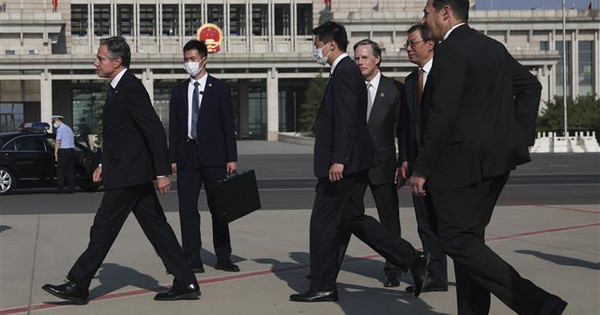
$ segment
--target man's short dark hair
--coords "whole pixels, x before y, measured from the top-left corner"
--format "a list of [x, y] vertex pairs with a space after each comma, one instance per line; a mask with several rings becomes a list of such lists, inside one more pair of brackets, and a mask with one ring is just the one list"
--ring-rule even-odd
[[355, 44], [353, 47], [354, 51], [355, 50], [360, 46], [366, 45], [370, 45], [372, 49], [373, 55], [377, 58], [379, 58], [379, 62], [377, 64], [378, 68], [380, 65], [382, 60], [381, 55], [381, 49], [379, 45], [375, 42], [369, 39], [363, 39]]
[[348, 40], [347, 35], [345, 28], [342, 24], [331, 21], [329, 21], [313, 29], [313, 34], [317, 36], [322, 42], [326, 43], [332, 40], [335, 41], [340, 50], [345, 52], [347, 48], [348, 44]]
[[407, 34], [411, 34], [416, 31], [419, 31], [423, 42], [426, 42], [432, 40], [431, 35], [428, 28], [424, 25], [420, 24], [416, 24], [412, 26], [407, 30]]
[[203, 57], [207, 57], [208, 51], [207, 47], [204, 42], [194, 39], [192, 39], [185, 44], [183, 50], [184, 53], [190, 50], [195, 49], [197, 50], [199, 54]]
[[438, 11], [446, 5], [450, 6], [454, 13], [454, 17], [464, 22], [468, 22], [469, 13], [469, 9], [470, 5], [469, 0], [433, 0], [432, 6]]
[[131, 57], [131, 53], [130, 48], [126, 41], [124, 37], [118, 36], [106, 38], [100, 40], [100, 45], [106, 45], [108, 49], [108, 58], [112, 60], [119, 58], [123, 59], [122, 60], [122, 64], [124, 68], [129, 68], [130, 64]]

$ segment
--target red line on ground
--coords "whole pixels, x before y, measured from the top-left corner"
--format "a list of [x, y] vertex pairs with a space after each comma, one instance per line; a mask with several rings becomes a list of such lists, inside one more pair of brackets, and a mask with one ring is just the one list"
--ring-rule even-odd
[[[244, 279], [253, 277], [308, 269], [310, 265], [298, 265], [296, 266], [270, 269], [225, 276], [209, 278], [199, 280], [199, 284], [206, 284], [223, 282], [233, 280]], [[596, 226], [600, 226], [600, 222], [593, 222], [595, 223], [582, 224], [570, 226], [545, 229], [541, 230], [511, 234], [486, 238], [486, 242], [490, 242], [520, 237], [558, 232], [591, 227]], [[123, 292], [108, 294], [93, 298], [91, 301], [100, 301], [146, 294], [155, 292], [156, 289], [167, 289], [163, 286], [152, 289], [140, 289]], [[0, 310], [0, 315], [8, 315], [53, 308], [64, 306], [70, 306], [70, 304], [48, 304], [44, 303], [26, 307], [28, 306]], [[378, 254], [372, 254], [368, 255], [344, 259], [344, 263], [349, 263], [382, 257]]]
[[589, 213], [596, 214], [600, 214], [600, 211], [571, 208], [555, 206], [539, 204], [537, 203], [528, 202], [516, 200], [504, 199], [500, 199], [499, 201], [499, 205], [502, 205], [503, 202], [508, 203], [526, 206], [530, 206], [548, 208], [560, 210], [571, 211], [576, 212]]

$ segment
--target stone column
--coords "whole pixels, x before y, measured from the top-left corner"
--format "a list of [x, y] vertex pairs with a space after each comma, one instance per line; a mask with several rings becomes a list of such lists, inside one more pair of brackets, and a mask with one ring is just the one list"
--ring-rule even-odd
[[53, 109], [52, 104], [52, 77], [50, 72], [46, 69], [41, 73], [40, 78], [40, 121], [44, 121], [50, 123], [51, 123], [51, 118]]
[[267, 141], [278, 141], [279, 121], [279, 113], [278, 90], [278, 73], [276, 68], [272, 68], [272, 69], [268, 71], [266, 84], [267, 88]]

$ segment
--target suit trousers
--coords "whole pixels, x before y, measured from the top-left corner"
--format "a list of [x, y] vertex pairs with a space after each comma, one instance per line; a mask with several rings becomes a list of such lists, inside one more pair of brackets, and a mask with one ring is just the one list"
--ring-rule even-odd
[[440, 240], [443, 248], [454, 261], [457, 286], [458, 315], [483, 314], [488, 314], [490, 306], [490, 291], [517, 314], [536, 314], [549, 294], [529, 281], [521, 277], [515, 269], [500, 257], [485, 244], [485, 228], [489, 224], [495, 204], [509, 176], [509, 172], [503, 175], [484, 179], [479, 182], [464, 187], [438, 192], [429, 189], [428, 194], [430, 195], [437, 220]]
[[336, 286], [336, 280], [339, 269], [340, 255], [345, 255], [340, 248], [345, 249], [352, 234], [356, 235], [363, 242], [404, 271], [408, 270], [415, 260], [417, 252], [409, 243], [386, 229], [374, 218], [365, 214], [364, 203], [364, 195], [368, 182], [367, 171], [361, 172], [344, 176], [342, 180], [332, 183], [326, 178], [319, 178], [316, 188], [316, 195], [310, 221], [310, 252], [311, 274], [311, 290], [334, 290]]
[[63, 192], [66, 181], [68, 191], [72, 193], [75, 189], [75, 158], [76, 158], [74, 149], [58, 149], [57, 172], [57, 184], [58, 192]]
[[130, 212], [133, 212], [144, 233], [162, 260], [167, 270], [175, 276], [175, 283], [186, 285], [197, 282], [196, 278], [185, 257], [174, 233], [167, 221], [152, 182], [139, 185], [105, 191], [99, 208], [96, 214], [90, 232], [90, 240], [87, 248], [75, 263], [68, 274], [67, 278], [81, 287], [88, 288], [92, 279], [101, 265]]
[[416, 218], [418, 231], [419, 236], [423, 245], [423, 251], [430, 254], [430, 260], [428, 266], [428, 277], [438, 283], [447, 283], [447, 259], [446, 254], [441, 246], [437, 231], [437, 224], [432, 203], [430, 198], [428, 195], [423, 197], [412, 195]]
[[[377, 210], [380, 223], [389, 231], [401, 238], [401, 230], [398, 193], [395, 182], [390, 182], [385, 184], [377, 185], [369, 182], [369, 185]], [[386, 274], [393, 272], [400, 273], [400, 269], [388, 260], [387, 259], [384, 269]]]
[[202, 265], [201, 252], [202, 245], [200, 227], [200, 214], [198, 208], [198, 197], [203, 183], [206, 191], [208, 207], [212, 217], [213, 243], [216, 257], [219, 263], [227, 265], [231, 263], [231, 245], [228, 224], [219, 219], [216, 212], [215, 203], [213, 196], [213, 192], [217, 181], [226, 178], [226, 170], [225, 165], [214, 167], [202, 166], [199, 157], [198, 146], [194, 143], [188, 143], [186, 146], [186, 161], [184, 166], [178, 170], [177, 179], [177, 185], [179, 205], [179, 210], [183, 250], [190, 264], [195, 267]]

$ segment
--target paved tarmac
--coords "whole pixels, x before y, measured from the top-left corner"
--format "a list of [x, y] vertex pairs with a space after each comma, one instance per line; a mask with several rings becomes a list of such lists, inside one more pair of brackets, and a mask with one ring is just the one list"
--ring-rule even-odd
[[[338, 279], [340, 302], [307, 304], [288, 301], [289, 295], [306, 289], [309, 283], [305, 276], [309, 272], [308, 233], [309, 209], [258, 211], [230, 224], [234, 259], [241, 269], [241, 273], [226, 273], [212, 268], [215, 262], [212, 245], [210, 216], [202, 215], [202, 231], [205, 247], [204, 258], [206, 273], [197, 274], [202, 294], [201, 299], [194, 301], [157, 302], [152, 299], [155, 292], [165, 290], [172, 280], [142, 232], [134, 217], [130, 216], [90, 287], [92, 300], [84, 307], [66, 304], [41, 290], [44, 283], [60, 283], [75, 260], [87, 244], [94, 213], [12, 214], [0, 214], [0, 314], [161, 314], [350, 314], [456, 314], [454, 276], [450, 265], [450, 291], [443, 293], [425, 293], [418, 299], [403, 290], [412, 282], [410, 274], [403, 275], [400, 288], [382, 288], [384, 260], [356, 238], [352, 239], [343, 268]], [[565, 314], [600, 314], [600, 208], [598, 204], [548, 205], [542, 203], [514, 206], [498, 206], [487, 232], [488, 244], [524, 276], [570, 303]], [[240, 154], [303, 154], [312, 152], [310, 147], [247, 141], [240, 143]], [[415, 246], [419, 245], [413, 208], [401, 207], [402, 235]], [[178, 236], [179, 226], [175, 205], [168, 204], [167, 217]], [[514, 314], [496, 299], [492, 298], [491, 314]], [[376, 210], [368, 207], [367, 212], [373, 216]], [[6, 206], [0, 196], [0, 208]], [[32, 204], [38, 195], [31, 194]], [[67, 196], [65, 206], [71, 206]]]

